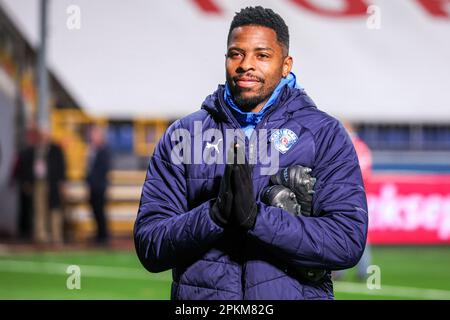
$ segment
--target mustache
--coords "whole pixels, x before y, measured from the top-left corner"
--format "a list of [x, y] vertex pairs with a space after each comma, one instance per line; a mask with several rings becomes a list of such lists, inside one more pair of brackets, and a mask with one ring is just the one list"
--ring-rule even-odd
[[236, 82], [242, 79], [243, 78], [252, 79], [258, 81], [262, 83], [266, 82], [265, 81], [263, 78], [249, 74], [245, 74], [241, 75], [232, 77], [233, 81]]

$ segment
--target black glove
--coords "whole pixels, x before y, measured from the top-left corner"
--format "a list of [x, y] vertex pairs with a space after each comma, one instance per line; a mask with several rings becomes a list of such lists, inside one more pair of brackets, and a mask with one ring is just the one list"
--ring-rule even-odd
[[210, 216], [215, 223], [223, 227], [227, 227], [231, 226], [243, 228], [248, 230], [254, 226], [256, 220], [257, 210], [257, 206], [253, 194], [252, 168], [248, 163], [240, 164], [236, 163], [239, 158], [241, 162], [245, 158], [243, 149], [237, 144], [233, 144], [234, 154], [231, 148], [228, 153], [228, 157], [234, 157], [234, 162], [231, 164], [226, 164], [224, 174], [221, 181], [219, 194], [210, 211]]
[[253, 195], [252, 167], [248, 164], [237, 164], [234, 165], [231, 179], [232, 183], [233, 196], [232, 219], [234, 225], [247, 230], [253, 228], [257, 215], [257, 205]]
[[299, 165], [296, 165], [291, 167], [280, 170], [279, 172], [271, 177], [271, 183], [276, 184], [283, 185], [291, 190], [295, 193], [297, 201], [301, 206], [301, 211], [302, 215], [307, 216], [312, 216], [312, 199], [314, 192], [313, 188], [316, 181], [315, 178], [310, 176], [311, 168], [303, 167]]
[[273, 185], [268, 187], [263, 190], [261, 200], [266, 204], [283, 209], [287, 211], [296, 215], [301, 215], [301, 205], [298, 204], [295, 194], [289, 189], [281, 185]]
[[226, 164], [224, 174], [222, 178], [220, 186], [219, 193], [216, 200], [212, 206], [210, 211], [210, 215], [213, 221], [220, 226], [223, 227], [230, 225], [231, 221], [231, 216], [233, 201], [233, 193], [231, 187], [231, 179], [233, 168], [233, 164]]

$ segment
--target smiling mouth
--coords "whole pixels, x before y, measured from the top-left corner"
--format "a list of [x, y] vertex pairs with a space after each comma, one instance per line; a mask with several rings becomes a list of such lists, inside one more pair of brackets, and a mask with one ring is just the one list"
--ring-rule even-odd
[[235, 79], [235, 82], [238, 87], [245, 88], [251, 88], [259, 84], [261, 81], [257, 79], [249, 77], [242, 77]]
[[242, 88], [250, 88], [255, 86], [260, 82], [256, 80], [239, 80], [236, 82], [237, 86], [238, 86]]

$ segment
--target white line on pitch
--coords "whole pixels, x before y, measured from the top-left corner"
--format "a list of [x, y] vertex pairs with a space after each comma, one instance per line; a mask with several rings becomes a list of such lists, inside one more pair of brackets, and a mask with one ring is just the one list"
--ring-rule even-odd
[[[157, 274], [153, 273], [151, 274], [144, 269], [109, 266], [85, 265], [72, 264], [76, 265], [80, 267], [82, 276], [93, 277], [108, 278], [154, 280], [167, 281], [171, 281], [171, 278], [169, 274]], [[42, 262], [33, 261], [11, 260], [0, 260], [0, 271], [7, 272], [32, 273], [45, 274], [62, 275], [66, 275], [66, 270], [70, 263]]]
[[[369, 290], [365, 284], [349, 282], [335, 281], [334, 286], [336, 292], [349, 293], [354, 293], [368, 295], [387, 296], [403, 298], [424, 299], [436, 299], [450, 300], [450, 291], [425, 288], [395, 286], [382, 284], [380, 289]], [[172, 280], [169, 273], [156, 274], [147, 272], [143, 269], [111, 266], [85, 265], [77, 265], [80, 267], [82, 276], [91, 277], [107, 278], [130, 279], [168, 281]], [[13, 260], [0, 260], [0, 271], [5, 272], [32, 273], [41, 274], [66, 275], [66, 269], [71, 264], [65, 263], [48, 262]]]
[[433, 289], [425, 288], [409, 287], [386, 285], [382, 284], [380, 289], [368, 289], [366, 284], [360, 283], [345, 282], [339, 281], [334, 282], [334, 287], [337, 292], [348, 293], [355, 293], [369, 295], [387, 296], [403, 298], [423, 299], [444, 300], [450, 300], [450, 291], [444, 290]]

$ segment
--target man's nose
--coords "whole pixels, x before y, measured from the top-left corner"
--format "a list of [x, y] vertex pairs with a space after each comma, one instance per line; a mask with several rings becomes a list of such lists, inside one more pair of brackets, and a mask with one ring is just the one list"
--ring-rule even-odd
[[245, 55], [238, 67], [237, 72], [240, 73], [246, 72], [250, 70], [255, 70], [254, 64], [254, 60], [252, 56], [250, 55]]

